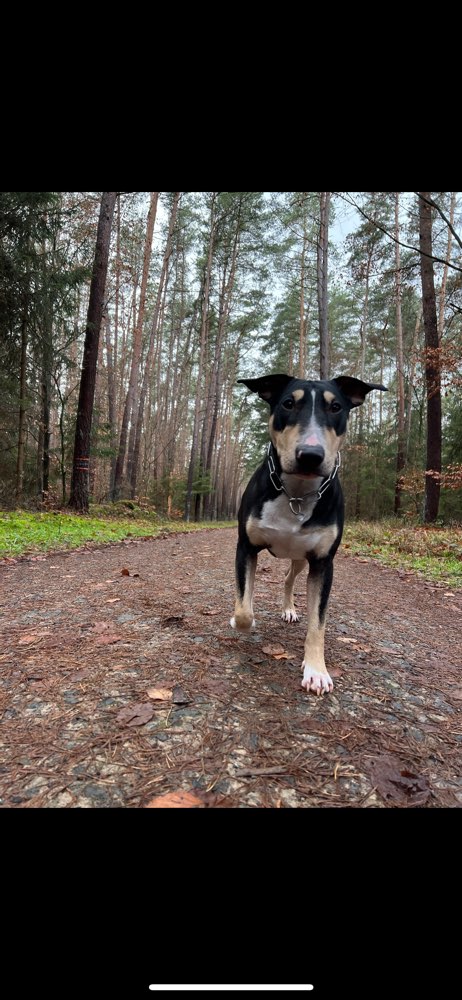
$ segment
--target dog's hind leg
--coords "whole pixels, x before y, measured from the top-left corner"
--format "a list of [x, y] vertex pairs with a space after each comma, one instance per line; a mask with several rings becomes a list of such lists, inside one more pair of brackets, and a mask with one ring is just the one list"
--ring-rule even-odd
[[307, 582], [307, 597], [308, 629], [305, 643], [302, 686], [318, 694], [333, 691], [333, 682], [326, 669], [324, 657], [324, 636], [327, 605], [333, 578], [333, 560], [330, 556], [323, 559], [310, 558], [310, 567]]
[[231, 626], [242, 632], [249, 632], [255, 624], [253, 613], [253, 593], [258, 551], [259, 550], [246, 541], [240, 539], [237, 546], [236, 557], [236, 598], [234, 615], [230, 621]]
[[292, 560], [291, 565], [285, 576], [284, 596], [282, 616], [283, 620], [287, 622], [295, 622], [299, 620], [299, 616], [295, 609], [294, 602], [294, 582], [296, 577], [307, 567], [307, 563], [305, 559], [299, 560]]

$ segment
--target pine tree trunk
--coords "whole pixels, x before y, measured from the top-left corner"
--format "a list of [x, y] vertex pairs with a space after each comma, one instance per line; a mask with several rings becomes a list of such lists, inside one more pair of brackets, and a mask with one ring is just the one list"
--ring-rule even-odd
[[[358, 447], [357, 457], [356, 472], [355, 503], [355, 516], [358, 520], [361, 516], [362, 496], [362, 450], [364, 443], [364, 406], [359, 407], [358, 422], [358, 429], [356, 443]], [[369, 284], [372, 256], [368, 256], [366, 268], [366, 281], [362, 320], [360, 328], [360, 359], [359, 366], [360, 372], [359, 377], [364, 381], [365, 373], [365, 365], [368, 325], [369, 295]]]
[[115, 394], [114, 399], [115, 403], [116, 427], [119, 427], [120, 407], [121, 403], [120, 396], [124, 384], [123, 373], [118, 379], [119, 367], [119, 311], [120, 289], [121, 255], [120, 251], [121, 233], [121, 206], [120, 193], [118, 193], [116, 199], [117, 211], [116, 234], [115, 288], [114, 317], [113, 369], [115, 378]]
[[69, 506], [77, 511], [88, 512], [89, 506], [89, 454], [99, 341], [104, 305], [104, 297], [108, 265], [111, 230], [117, 192], [104, 192], [102, 196], [97, 234], [86, 327], [84, 349], [77, 414], [70, 499]]
[[323, 191], [320, 195], [320, 221], [317, 256], [317, 281], [319, 320], [320, 343], [320, 379], [328, 379], [330, 372], [330, 358], [328, 324], [328, 240], [330, 193]]
[[115, 477], [116, 462], [117, 432], [115, 376], [113, 357], [113, 349], [111, 339], [110, 324], [109, 315], [104, 318], [106, 341], [107, 386], [108, 417], [111, 445], [110, 479], [109, 486], [109, 495], [112, 500]]
[[[444, 265], [439, 297], [438, 328], [439, 342], [440, 344], [444, 331], [444, 323], [445, 303], [447, 279], [449, 270], [448, 263]], [[450, 217], [450, 222], [453, 227], [454, 222], [456, 199], [456, 191], [451, 194]], [[448, 227], [448, 239], [446, 253], [446, 262], [450, 260], [452, 244], [452, 232]]]
[[397, 448], [395, 494], [394, 499], [394, 513], [399, 515], [401, 502], [402, 476], [406, 461], [405, 416], [405, 399], [404, 376], [402, 311], [401, 306], [401, 297], [402, 293], [401, 284], [399, 233], [399, 193], [395, 193], [395, 281], [396, 313], [396, 341], [398, 410], [397, 417]]
[[306, 252], [307, 243], [306, 220], [306, 213], [304, 213], [303, 218], [304, 229], [300, 271], [300, 289], [299, 334], [299, 376], [302, 380], [306, 378], [306, 341], [307, 321], [305, 313], [305, 298]]
[[[191, 517], [192, 498], [194, 478], [198, 471], [199, 457], [198, 453], [199, 447], [199, 424], [203, 376], [205, 368], [210, 284], [215, 235], [215, 207], [217, 194], [213, 194], [211, 205], [208, 252], [202, 285], [201, 308], [201, 322], [198, 371], [195, 400], [195, 405], [192, 440], [187, 483], [185, 505], [185, 520], [189, 521]], [[197, 499], [196, 497], [195, 514], [197, 514]]]
[[26, 313], [22, 319], [21, 332], [20, 378], [19, 391], [19, 409], [18, 432], [18, 444], [16, 474], [16, 502], [18, 505], [22, 502], [23, 494], [24, 472], [25, 436], [25, 416], [26, 412], [25, 401], [26, 387], [27, 365], [27, 330]]
[[137, 414], [133, 413], [133, 422], [135, 430], [132, 449], [129, 444], [128, 467], [127, 472], [130, 480], [131, 496], [135, 497], [136, 493], [141, 443], [141, 437], [145, 404], [153, 361], [155, 341], [162, 300], [167, 280], [168, 266], [173, 247], [173, 239], [181, 193], [177, 191], [174, 195], [170, 216], [168, 233], [154, 311], [151, 333]]
[[[414, 388], [414, 380], [417, 356], [417, 351], [418, 337], [422, 320], [422, 309], [420, 308], [416, 319], [410, 355], [410, 363], [409, 380], [406, 407], [405, 434], [406, 446], [406, 453], [409, 462], [410, 441], [412, 414], [412, 404]], [[382, 401], [382, 393], [380, 393], [380, 401]], [[383, 382], [383, 375], [379, 381]]]
[[51, 386], [50, 359], [47, 345], [44, 361], [44, 369], [42, 379], [42, 415], [43, 437], [42, 472], [42, 493], [46, 494], [49, 489], [50, 449], [50, 414]]
[[[219, 316], [210, 396], [211, 414], [207, 452], [206, 451], [204, 470], [205, 475], [211, 473], [219, 409], [221, 389], [221, 375], [223, 348], [224, 341], [231, 305], [231, 301], [235, 280], [240, 230], [240, 210], [236, 222], [236, 230], [234, 235], [231, 259], [228, 274], [225, 268], [219, 304]], [[204, 495], [204, 518], [210, 518], [211, 492]]]
[[431, 207], [426, 199], [430, 199], [430, 193], [422, 192], [419, 198], [419, 214], [420, 260], [423, 306], [423, 316], [425, 335], [425, 367], [427, 410], [427, 434], [425, 498], [424, 519], [426, 523], [433, 523], [438, 515], [440, 489], [442, 430], [441, 421], [441, 378], [438, 327], [432, 253], [432, 226]]
[[131, 418], [133, 425], [133, 412], [136, 392], [139, 376], [142, 345], [142, 334], [146, 303], [147, 287], [152, 250], [152, 242], [158, 202], [158, 192], [152, 192], [147, 222], [139, 307], [134, 329], [132, 358], [129, 381], [122, 419], [118, 453], [115, 467], [114, 484], [111, 499], [116, 501], [119, 497], [121, 489], [125, 459], [129, 423]]

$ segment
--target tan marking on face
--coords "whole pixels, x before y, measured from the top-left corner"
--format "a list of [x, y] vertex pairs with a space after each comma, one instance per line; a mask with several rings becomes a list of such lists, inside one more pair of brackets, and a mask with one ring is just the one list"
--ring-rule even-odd
[[323, 395], [325, 400], [328, 404], [334, 401], [336, 397], [333, 393], [327, 390], [323, 392]]
[[304, 390], [298, 389], [293, 391], [292, 395], [296, 402], [300, 401], [304, 398], [305, 394]]
[[325, 451], [325, 456], [324, 465], [328, 474], [334, 469], [337, 454], [345, 437], [345, 434], [338, 436], [333, 428], [325, 428], [322, 441]]
[[275, 431], [271, 428], [271, 435], [274, 446], [275, 445], [282, 467], [283, 471], [292, 472], [296, 464], [295, 452], [300, 439], [300, 427], [297, 423], [296, 425], [287, 426], [283, 431]]

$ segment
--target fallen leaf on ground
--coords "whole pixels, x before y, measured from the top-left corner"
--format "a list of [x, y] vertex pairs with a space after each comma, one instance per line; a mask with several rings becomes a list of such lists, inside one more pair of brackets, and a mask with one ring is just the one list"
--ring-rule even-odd
[[395, 757], [382, 756], [372, 760], [371, 777], [373, 784], [385, 800], [391, 804], [406, 806], [422, 806], [427, 802], [431, 794], [428, 780], [425, 776], [416, 774], [407, 767], [406, 763]]
[[148, 808], [203, 808], [206, 806], [202, 800], [192, 793], [184, 791], [178, 791], [157, 796], [149, 801], [145, 807]]
[[121, 599], [119, 598], [111, 598], [113, 599], [108, 599], [103, 603], [113, 603], [120, 602]]
[[354, 638], [344, 637], [337, 637], [337, 641], [345, 643], [356, 643], [359, 641], [358, 640]]
[[172, 696], [173, 703], [178, 704], [186, 704], [190, 703], [192, 699], [188, 696], [184, 690], [180, 685], [176, 685], [173, 689]]
[[147, 690], [147, 696], [153, 700], [167, 701], [172, 698], [172, 692], [170, 689], [162, 688], [156, 688], [152, 687]]
[[49, 629], [30, 633], [27, 635], [22, 636], [18, 641], [17, 645], [26, 645], [30, 644], [34, 642], [38, 639], [42, 638], [49, 634]]
[[276, 657], [286, 654], [286, 650], [282, 646], [278, 645], [267, 645], [262, 648], [262, 652], [269, 655]]
[[121, 634], [117, 634], [112, 633], [108, 634], [103, 634], [96, 638], [93, 645], [99, 646], [111, 644], [115, 643], [124, 639], [124, 636]]
[[229, 691], [230, 682], [229, 678], [220, 679], [218, 678], [210, 678], [204, 675], [201, 679], [201, 685], [203, 685], [206, 691], [217, 697], [228, 695]]
[[154, 714], [153, 706], [149, 703], [135, 703], [120, 710], [116, 717], [118, 724], [126, 725], [131, 727], [143, 725], [151, 720]]
[[194, 658], [196, 662], [203, 664], [207, 667], [209, 667], [213, 665], [220, 666], [222, 662], [219, 657], [208, 655], [203, 655], [197, 654]]
[[182, 622], [184, 618], [184, 613], [175, 615], [171, 615], [162, 619], [160, 623], [162, 627], [167, 627], [171, 625], [176, 625]]
[[121, 575], [126, 576], [130, 576], [130, 572], [127, 568], [123, 568], [121, 571]]

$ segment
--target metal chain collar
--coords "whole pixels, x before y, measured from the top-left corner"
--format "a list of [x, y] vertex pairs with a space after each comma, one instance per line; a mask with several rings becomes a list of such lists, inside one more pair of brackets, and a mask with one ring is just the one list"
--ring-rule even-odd
[[[291, 497], [289, 493], [286, 489], [276, 471], [273, 457], [271, 452], [272, 446], [271, 440], [268, 445], [267, 453], [268, 465], [271, 482], [275, 489], [279, 492], [283, 491], [288, 496], [290, 510], [294, 515], [299, 517], [303, 516], [302, 505], [309, 499], [316, 495], [316, 502], [320, 499], [336, 476], [341, 463], [341, 459], [340, 452], [337, 453], [335, 466], [331, 473], [320, 486], [319, 490], [311, 492], [302, 497]], [[295, 510], [293, 505], [297, 505]]]

